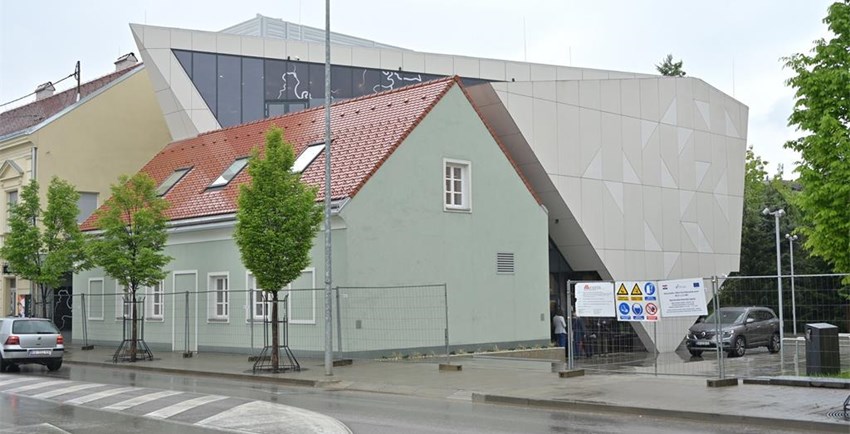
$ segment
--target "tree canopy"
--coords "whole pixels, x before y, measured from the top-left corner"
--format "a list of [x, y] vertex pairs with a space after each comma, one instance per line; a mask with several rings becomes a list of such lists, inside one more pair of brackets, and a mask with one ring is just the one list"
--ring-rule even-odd
[[253, 150], [247, 167], [252, 180], [240, 186], [238, 201], [237, 222], [234, 236], [241, 253], [243, 264], [253, 273], [257, 286], [271, 297], [271, 322], [272, 326], [271, 369], [278, 373], [280, 364], [280, 346], [278, 320], [278, 291], [297, 278], [310, 262], [310, 252], [315, 234], [322, 219], [322, 208], [316, 204], [316, 189], [302, 184], [299, 173], [293, 173], [292, 168], [295, 158], [292, 146], [284, 141], [281, 129], [273, 127], [266, 134], [265, 156], [261, 155], [258, 149]]
[[240, 186], [235, 237], [244, 264], [254, 275], [258, 286], [267, 291], [278, 291], [298, 277], [310, 262], [309, 252], [312, 247], [315, 234], [322, 219], [322, 208], [315, 203], [316, 190], [301, 183], [299, 175], [291, 171], [295, 159], [292, 146], [283, 141], [281, 129], [273, 128], [266, 135], [265, 157], [255, 148], [249, 161], [248, 172], [251, 176], [251, 181]]
[[155, 181], [148, 175], [142, 172], [131, 177], [122, 176], [117, 184], [111, 186], [112, 196], [104, 207], [97, 211], [95, 226], [103, 232], [93, 242], [92, 251], [96, 264], [103, 268], [106, 274], [118, 281], [135, 298], [135, 291], [144, 286], [152, 286], [160, 282], [166, 275], [162, 268], [173, 259], [162, 252], [167, 239], [165, 210], [170, 206], [167, 201], [157, 196]]
[[786, 83], [796, 91], [794, 109], [789, 119], [789, 126], [795, 126], [802, 136], [786, 143], [785, 147], [798, 151], [802, 157], [797, 170], [802, 189], [795, 202], [802, 212], [802, 225], [798, 230], [805, 235], [805, 247], [831, 264], [836, 272], [850, 273], [850, 130], [847, 125], [850, 120], [850, 22], [850, 3], [846, 0], [831, 5], [824, 21], [833, 35], [828, 39], [818, 39], [809, 53], [798, 53], [784, 59], [786, 67], [795, 73]]
[[79, 194], [71, 184], [54, 176], [48, 186], [47, 199], [47, 209], [43, 211], [40, 202], [38, 182], [33, 179], [21, 189], [21, 203], [12, 207], [9, 222], [10, 232], [5, 239], [0, 254], [9, 264], [15, 274], [34, 283], [40, 289], [42, 316], [47, 316], [47, 302], [48, 289], [60, 284], [64, 275], [88, 267], [84, 238], [77, 224]]
[[668, 54], [660, 63], [655, 65], [656, 69], [661, 75], [665, 76], [682, 77], [686, 75], [686, 72], [682, 69], [683, 61], [681, 60], [677, 61], [677, 62], [673, 60], [673, 54]]

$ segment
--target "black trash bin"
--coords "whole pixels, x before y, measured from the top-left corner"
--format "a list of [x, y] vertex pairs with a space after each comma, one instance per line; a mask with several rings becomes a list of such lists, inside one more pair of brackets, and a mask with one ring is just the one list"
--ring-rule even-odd
[[806, 339], [806, 371], [807, 375], [813, 375], [836, 374], [840, 372], [840, 358], [838, 332], [838, 327], [827, 323], [815, 323], [806, 325], [805, 335]]

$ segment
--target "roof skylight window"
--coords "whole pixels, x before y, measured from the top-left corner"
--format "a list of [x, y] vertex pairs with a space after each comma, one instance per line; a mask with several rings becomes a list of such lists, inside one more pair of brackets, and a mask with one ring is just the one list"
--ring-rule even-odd
[[307, 147], [298, 157], [295, 161], [292, 168], [292, 173], [301, 173], [309, 166], [322, 151], [325, 147], [325, 143], [319, 143]]
[[224, 173], [220, 176], [211, 184], [210, 184], [209, 188], [221, 187], [226, 185], [234, 178], [238, 175], [243, 168], [247, 165], [248, 159], [247, 157], [243, 158], [237, 159], [224, 171]]
[[157, 189], [156, 192], [157, 196], [163, 196], [168, 193], [172, 187], [184, 177], [191, 169], [192, 168], [186, 168], [178, 169], [168, 176]]

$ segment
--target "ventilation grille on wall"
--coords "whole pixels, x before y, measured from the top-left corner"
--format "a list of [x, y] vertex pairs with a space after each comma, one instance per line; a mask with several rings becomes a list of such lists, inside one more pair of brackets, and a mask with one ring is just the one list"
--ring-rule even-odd
[[514, 253], [496, 253], [496, 269], [497, 273], [504, 274], [509, 274], [515, 272], [515, 268]]

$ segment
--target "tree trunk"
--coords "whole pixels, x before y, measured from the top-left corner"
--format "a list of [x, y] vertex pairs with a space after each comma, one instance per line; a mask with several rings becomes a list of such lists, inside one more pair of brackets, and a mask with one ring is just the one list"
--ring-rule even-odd
[[131, 311], [130, 315], [131, 325], [130, 362], [135, 362], [137, 359], [137, 342], [138, 338], [137, 319], [136, 291], [132, 289], [131, 294]]
[[280, 360], [279, 359], [279, 351], [280, 345], [279, 338], [278, 315], [278, 291], [272, 291], [273, 298], [272, 309], [272, 348], [271, 359], [273, 372], [278, 372]]

